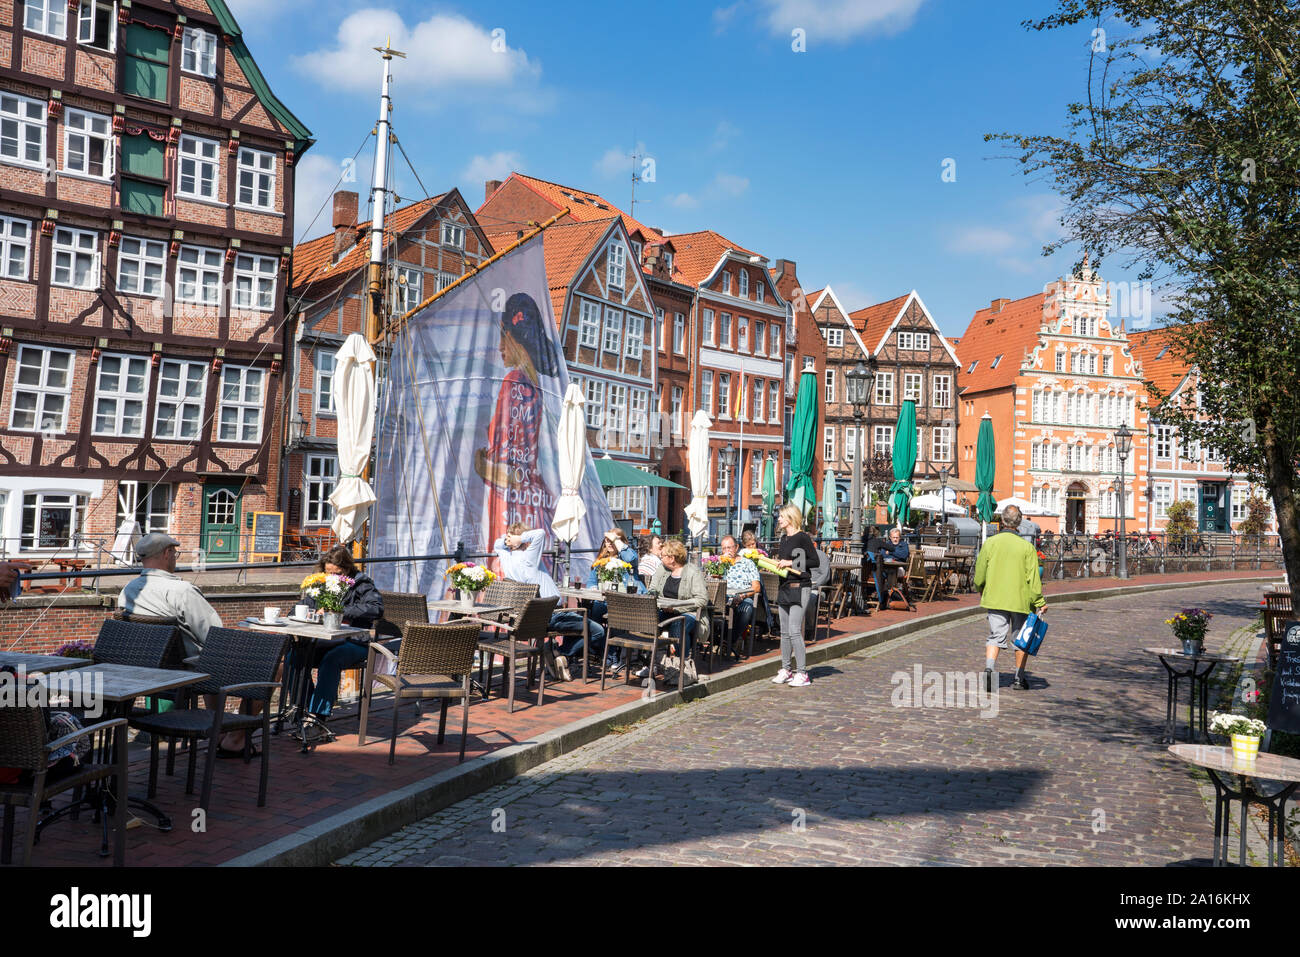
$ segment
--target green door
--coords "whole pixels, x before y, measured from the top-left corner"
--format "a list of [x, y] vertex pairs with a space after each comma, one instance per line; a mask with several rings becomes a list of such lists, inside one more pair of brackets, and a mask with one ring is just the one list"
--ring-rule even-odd
[[1201, 496], [1199, 522], [1199, 527], [1202, 532], [1227, 532], [1226, 521], [1226, 511], [1222, 505], [1223, 493], [1223, 485], [1218, 483], [1203, 483], [1200, 487]]
[[201, 530], [201, 541], [207, 562], [235, 562], [239, 554], [240, 483], [209, 483], [203, 487], [203, 506]]

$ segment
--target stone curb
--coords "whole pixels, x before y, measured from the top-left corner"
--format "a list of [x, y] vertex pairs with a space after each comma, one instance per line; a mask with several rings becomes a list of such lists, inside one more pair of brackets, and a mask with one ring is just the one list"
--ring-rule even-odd
[[[419, 820], [519, 774], [605, 736], [612, 727], [641, 722], [679, 704], [764, 679], [775, 673], [776, 661], [768, 659], [733, 668], [715, 678], [708, 678], [682, 692], [662, 692], [556, 728], [535, 738], [475, 758], [353, 807], [222, 863], [222, 867], [273, 866], [327, 866], [339, 858]], [[806, 652], [808, 665], [818, 664], [939, 625], [982, 616], [979, 606], [965, 606], [820, 643]], [[1276, 574], [1234, 578], [1053, 592], [1048, 599], [1093, 600], [1166, 589], [1275, 580]]]

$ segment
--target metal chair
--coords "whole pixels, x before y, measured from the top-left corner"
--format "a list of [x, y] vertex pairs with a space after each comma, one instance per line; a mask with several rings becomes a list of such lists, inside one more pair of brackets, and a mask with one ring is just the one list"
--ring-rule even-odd
[[[406, 698], [418, 699], [438, 698], [442, 701], [437, 743], [444, 742], [448, 707], [452, 699], [461, 698], [463, 711], [459, 762], [464, 761], [468, 729], [470, 683], [474, 654], [480, 635], [479, 623], [467, 620], [427, 625], [408, 621], [400, 650], [396, 655], [382, 644], [372, 643], [368, 657], [368, 670], [374, 681], [393, 691], [393, 711], [388, 764], [394, 764], [400, 703]], [[372, 693], [369, 682], [362, 694], [358, 747], [365, 746]], [[381, 674], [373, 669], [380, 655], [395, 663], [395, 675]]]
[[[649, 673], [652, 677], [659, 647], [672, 641], [666, 635], [665, 626], [685, 618], [679, 615], [660, 620], [657, 601], [654, 595], [632, 595], [616, 592], [607, 592], [606, 648], [613, 646], [649, 653], [650, 669]], [[601, 670], [601, 691], [605, 689], [607, 664], [602, 659]], [[684, 687], [684, 667], [678, 670], [678, 692]], [[625, 672], [625, 683], [632, 675], [630, 655]]]
[[[508, 696], [510, 714], [514, 711], [516, 661], [521, 657], [527, 659], [528, 669], [527, 686], [531, 688], [535, 667], [541, 662], [549, 629], [550, 618], [558, 602], [558, 597], [528, 600], [517, 619], [511, 622], [468, 616], [462, 620], [491, 628], [505, 634], [478, 639], [477, 648], [480, 653], [480, 682], [484, 690], [484, 698], [488, 696], [495, 660], [499, 656], [504, 658], [502, 696]], [[545, 681], [545, 667], [540, 669], [540, 678], [537, 705], [543, 704]]]
[[[186, 793], [193, 794], [198, 740], [208, 739], [200, 806], [206, 811], [209, 806], [220, 736], [229, 731], [245, 730], [244, 762], [250, 761], [253, 731], [262, 729], [261, 770], [257, 806], [265, 806], [269, 771], [271, 713], [269, 706], [272, 691], [281, 685], [274, 678], [289, 636], [226, 628], [211, 628], [195, 664], [195, 670], [208, 674], [208, 678], [190, 687], [182, 701], [188, 703], [200, 694], [216, 695], [214, 708], [178, 708], [164, 713], [135, 716], [130, 719], [130, 725], [152, 734], [148, 796], [156, 795], [159, 737], [191, 740]], [[246, 704], [259, 701], [264, 704], [260, 714], [230, 713], [225, 710], [227, 697], [240, 697]]]

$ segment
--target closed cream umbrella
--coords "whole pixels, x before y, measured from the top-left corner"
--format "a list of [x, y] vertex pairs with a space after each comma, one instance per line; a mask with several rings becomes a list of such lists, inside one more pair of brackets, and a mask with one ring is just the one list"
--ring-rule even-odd
[[562, 493], [556, 505], [552, 526], [556, 539], [570, 544], [578, 535], [587, 509], [579, 494], [587, 458], [587, 444], [583, 394], [578, 385], [571, 382], [566, 391], [558, 425], [559, 471]]
[[685, 511], [691, 536], [698, 538], [708, 529], [707, 497], [710, 486], [709, 432], [713, 423], [704, 410], [697, 410], [691, 422], [688, 440], [688, 462], [692, 498]]
[[375, 422], [375, 389], [372, 365], [377, 358], [363, 336], [352, 332], [336, 354], [332, 392], [337, 420], [337, 446], [339, 477], [329, 501], [335, 512], [331, 527], [340, 542], [347, 543], [356, 536], [376, 498], [370, 484], [363, 476], [370, 454]]

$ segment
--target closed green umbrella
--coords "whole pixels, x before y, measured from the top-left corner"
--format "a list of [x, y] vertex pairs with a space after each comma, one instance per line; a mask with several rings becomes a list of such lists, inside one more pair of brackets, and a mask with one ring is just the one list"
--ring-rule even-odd
[[812, 477], [818, 441], [818, 422], [819, 416], [818, 381], [815, 371], [805, 369], [801, 375], [790, 439], [790, 478], [786, 488], [786, 498], [801, 509], [806, 519], [816, 502], [816, 490]]
[[976, 507], [977, 512], [983, 522], [988, 523], [992, 521], [996, 511], [996, 501], [993, 494], [995, 477], [996, 459], [993, 429], [991, 416], [986, 410], [981, 421], [977, 441], [976, 474], [976, 485], [979, 491]]
[[823, 521], [821, 529], [821, 537], [825, 539], [833, 538], [836, 531], [837, 496], [835, 474], [832, 469], [825, 469], [821, 504], [823, 511]]
[[900, 525], [908, 519], [908, 505], [912, 496], [911, 480], [915, 466], [917, 452], [915, 400], [904, 400], [896, 426], [892, 452], [894, 480], [889, 489], [889, 503], [888, 510], [891, 521], [897, 521]]
[[769, 457], [765, 463], [762, 490], [762, 498], [764, 513], [762, 532], [764, 540], [770, 540], [773, 536], [774, 511], [776, 506], [777, 486], [774, 460]]

